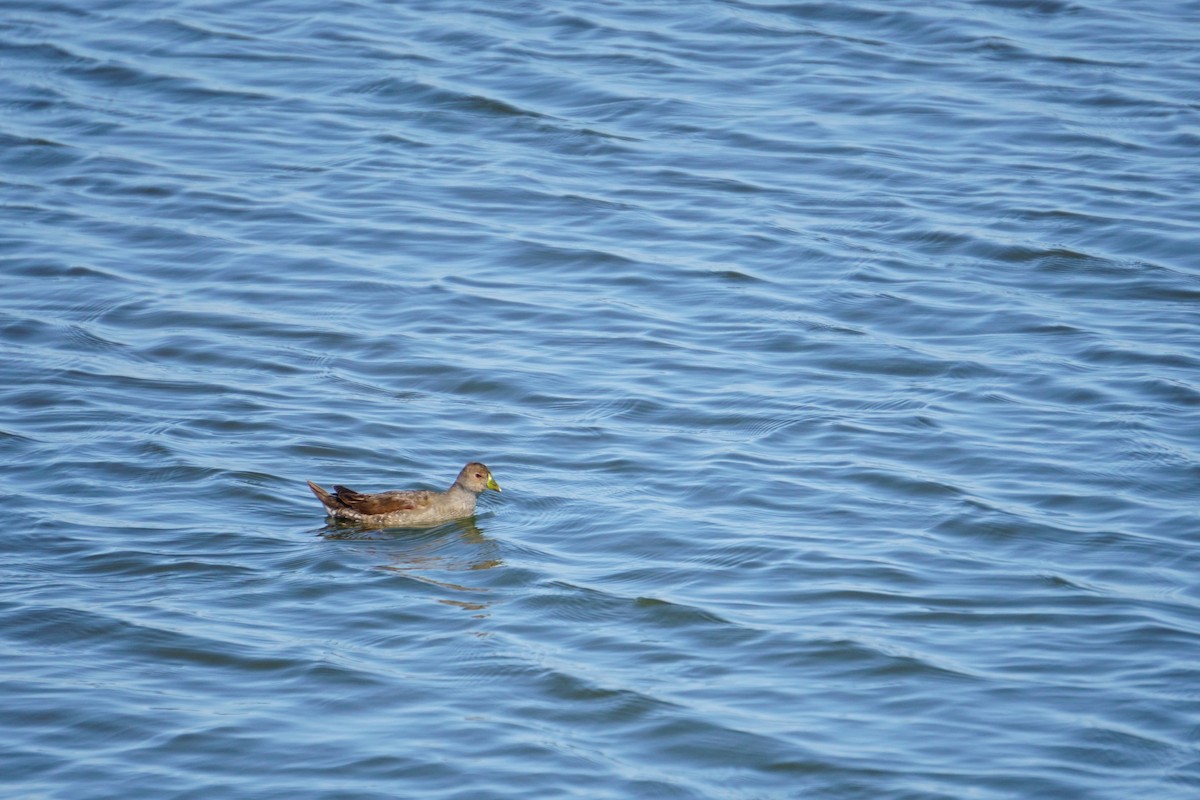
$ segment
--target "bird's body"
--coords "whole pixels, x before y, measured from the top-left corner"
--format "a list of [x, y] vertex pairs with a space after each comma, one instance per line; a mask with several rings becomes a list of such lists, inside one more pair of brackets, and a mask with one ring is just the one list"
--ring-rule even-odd
[[489, 469], [481, 463], [471, 462], [464, 467], [451, 487], [443, 492], [427, 490], [399, 490], [368, 494], [335, 485], [332, 494], [309, 480], [307, 484], [332, 518], [385, 527], [426, 527], [474, 515], [478, 495], [487, 489], [500, 490]]

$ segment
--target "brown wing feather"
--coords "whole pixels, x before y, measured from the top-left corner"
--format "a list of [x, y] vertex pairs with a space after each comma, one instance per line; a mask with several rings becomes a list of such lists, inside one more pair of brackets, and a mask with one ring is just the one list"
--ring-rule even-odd
[[333, 486], [337, 499], [346, 507], [364, 515], [378, 515], [404, 511], [414, 511], [428, 505], [428, 491], [398, 491], [369, 494], [360, 493], [342, 486]]

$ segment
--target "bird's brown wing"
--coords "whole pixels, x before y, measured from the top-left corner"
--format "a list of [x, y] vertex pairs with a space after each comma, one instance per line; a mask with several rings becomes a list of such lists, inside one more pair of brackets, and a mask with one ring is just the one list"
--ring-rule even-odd
[[343, 506], [363, 515], [378, 515], [421, 510], [429, 505], [432, 492], [424, 491], [397, 491], [369, 494], [360, 493], [342, 486], [334, 486], [335, 495]]

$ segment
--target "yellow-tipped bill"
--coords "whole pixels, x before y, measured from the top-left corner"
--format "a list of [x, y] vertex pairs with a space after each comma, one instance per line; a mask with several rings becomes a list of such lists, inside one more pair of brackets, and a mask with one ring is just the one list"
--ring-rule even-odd
[[500, 492], [502, 491], [501, 488], [489, 471], [486, 488]]

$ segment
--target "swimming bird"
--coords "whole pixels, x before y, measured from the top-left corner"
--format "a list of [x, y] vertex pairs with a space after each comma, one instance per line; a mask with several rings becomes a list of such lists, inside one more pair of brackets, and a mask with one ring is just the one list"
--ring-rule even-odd
[[472, 516], [475, 512], [477, 497], [486, 489], [502, 491], [487, 466], [478, 462], [472, 462], [464, 466], [451, 487], [443, 492], [424, 490], [397, 490], [378, 493], [361, 493], [335, 484], [333, 495], [311, 481], [306, 482], [331, 517], [386, 527], [426, 527], [453, 520]]

